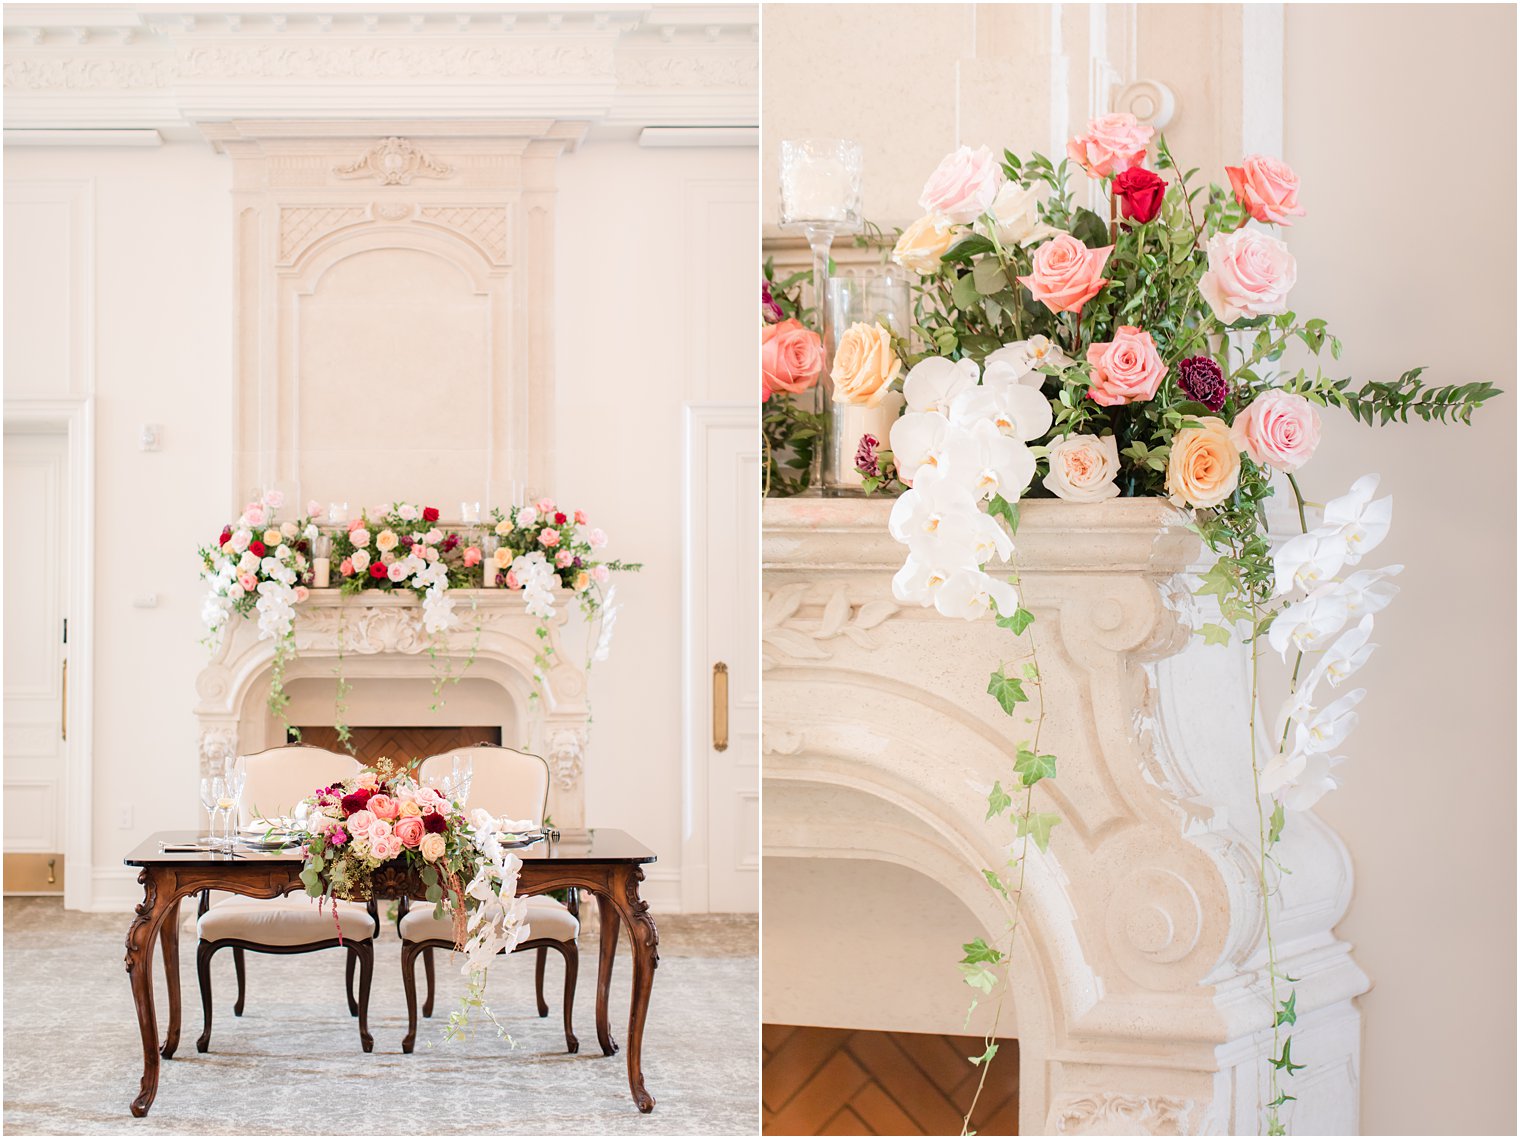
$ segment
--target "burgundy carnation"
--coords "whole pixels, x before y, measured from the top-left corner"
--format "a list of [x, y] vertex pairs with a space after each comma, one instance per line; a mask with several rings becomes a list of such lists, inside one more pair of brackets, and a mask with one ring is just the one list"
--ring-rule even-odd
[[770, 288], [770, 282], [762, 278], [761, 300], [762, 318], [766, 324], [775, 324], [783, 321], [784, 313], [780, 306], [773, 298]]
[[444, 538], [441, 549], [445, 552], [450, 552], [458, 546], [459, 542], [459, 536], [455, 533], [450, 533]]
[[1158, 215], [1166, 191], [1167, 183], [1155, 173], [1137, 165], [1125, 171], [1113, 180], [1112, 189], [1115, 197], [1119, 199], [1121, 215], [1126, 219], [1144, 224], [1151, 221]]
[[425, 507], [422, 512], [422, 520], [429, 523], [435, 522], [440, 518], [440, 513], [438, 509], [433, 507]]
[[1228, 392], [1227, 385], [1221, 368], [1218, 363], [1209, 357], [1196, 356], [1184, 359], [1178, 365], [1181, 389], [1191, 399], [1204, 404], [1210, 411], [1217, 412], [1223, 408]]
[[863, 475], [874, 478], [880, 474], [877, 452], [881, 442], [871, 434], [864, 434], [860, 439], [855, 458], [855, 468]]
[[372, 795], [370, 790], [361, 788], [342, 797], [341, 804], [346, 817], [366, 808], [368, 802]]
[[447, 819], [441, 814], [434, 813], [422, 817], [425, 830], [430, 833], [444, 833], [447, 829]]

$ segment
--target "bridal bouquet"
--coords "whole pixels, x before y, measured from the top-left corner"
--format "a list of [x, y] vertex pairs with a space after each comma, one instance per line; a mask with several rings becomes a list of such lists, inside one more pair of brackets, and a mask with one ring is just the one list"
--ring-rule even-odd
[[501, 845], [500, 833], [528, 829], [530, 824], [497, 819], [481, 809], [466, 817], [462, 807], [435, 788], [421, 784], [406, 773], [393, 773], [389, 759], [380, 759], [376, 771], [366, 770], [343, 782], [319, 789], [296, 807], [294, 839], [301, 844], [305, 864], [299, 878], [312, 898], [364, 900], [374, 897], [374, 874], [384, 868], [416, 876], [439, 917], [447, 910], [453, 915], [456, 945], [465, 954], [465, 973], [483, 972], [500, 952], [512, 950], [527, 934], [526, 900], [515, 897], [521, 859]]

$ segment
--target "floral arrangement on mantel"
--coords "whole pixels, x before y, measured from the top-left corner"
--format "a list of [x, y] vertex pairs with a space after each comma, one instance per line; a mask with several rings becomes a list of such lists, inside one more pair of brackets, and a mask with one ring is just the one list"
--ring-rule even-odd
[[810, 273], [798, 271], [777, 282], [773, 264], [766, 261], [761, 282], [761, 375], [762, 422], [766, 453], [765, 495], [791, 496], [809, 489], [814, 457], [826, 431], [825, 415], [811, 406], [817, 400], [814, 391], [825, 365], [825, 353], [820, 333], [810, 325], [812, 314], [804, 307], [800, 289]]
[[533, 829], [533, 823], [496, 818], [479, 808], [467, 817], [462, 805], [381, 757], [373, 769], [319, 790], [296, 806], [291, 841], [299, 843], [304, 863], [300, 878], [308, 895], [322, 901], [373, 899], [375, 876], [382, 871], [417, 877], [438, 917], [452, 915], [456, 948], [465, 956], [461, 971], [470, 978], [470, 986], [445, 1030], [445, 1039], [454, 1039], [467, 1032], [469, 1009], [480, 1008], [505, 1038], [508, 1034], [484, 1002], [487, 971], [500, 953], [512, 951], [529, 933], [526, 899], [515, 896], [521, 859], [505, 845]]
[[[1390, 382], [1353, 383], [1324, 371], [1342, 350], [1322, 319], [1302, 317], [1288, 307], [1298, 265], [1276, 228], [1304, 214], [1294, 171], [1276, 159], [1254, 154], [1226, 170], [1229, 187], [1194, 188], [1161, 138], [1147, 167], [1154, 131], [1126, 113], [1095, 119], [1060, 161], [962, 147], [940, 162], [919, 199], [927, 214], [900, 233], [892, 257], [918, 274], [911, 334], [891, 338], [896, 361], [834, 360], [830, 374], [864, 400], [897, 385], [897, 372], [906, 405], [886, 440], [864, 435], [855, 456], [867, 490], [901, 489], [888, 525], [909, 552], [893, 583], [895, 597], [971, 621], [986, 616], [1030, 641], [1026, 659], [993, 671], [987, 689], [1007, 714], [1038, 698], [1029, 738], [1018, 742], [1008, 787], [998, 780], [988, 794], [988, 820], [1011, 822], [1016, 851], [1006, 866], [984, 870], [989, 886], [1010, 901], [1012, 917], [1003, 942], [968, 942], [961, 966], [967, 983], [1001, 1007], [1022, 898], [1028, 843], [1045, 850], [1060, 816], [1033, 808], [1033, 788], [1056, 774], [1057, 757], [1040, 750], [1045, 700], [1031, 613], [1020, 605], [1017, 578], [987, 574], [989, 561], [1014, 562], [1019, 500], [1028, 493], [1081, 502], [1164, 495], [1193, 513], [1192, 525], [1218, 557], [1196, 588], [1214, 599], [1222, 617], [1195, 630], [1210, 644], [1243, 635], [1252, 651], [1251, 754], [1259, 814], [1258, 882], [1264, 922], [1273, 1042], [1264, 1123], [1269, 1134], [1285, 1133], [1286, 1079], [1303, 1068], [1290, 1049], [1297, 1014], [1293, 980], [1279, 971], [1270, 904], [1282, 868], [1273, 850], [1292, 817], [1335, 787], [1336, 751], [1354, 725], [1362, 691], [1337, 692], [1370, 655], [1373, 615], [1391, 601], [1398, 567], [1358, 568], [1389, 531], [1392, 504], [1369, 475], [1313, 513], [1295, 478], [1321, 442], [1321, 409], [1339, 407], [1366, 424], [1419, 419], [1464, 422], [1498, 390], [1485, 383], [1425, 387], [1417, 367]], [[766, 395], [807, 389], [815, 358], [804, 332], [767, 284]], [[1290, 695], [1270, 725], [1272, 752], [1258, 752], [1256, 694], [1261, 640], [1293, 663]], [[1284, 481], [1294, 498], [1301, 532], [1285, 540], [1268, 532], [1265, 503]], [[1067, 180], [1071, 164], [1102, 186], [1110, 217], [1075, 205]], [[1312, 365], [1283, 371], [1290, 344], [1307, 349]], [[981, 1056], [982, 1080], [997, 1049], [996, 1018]], [[768, 423], [796, 421], [767, 411]]]
[[[618, 609], [610, 574], [641, 569], [638, 563], [598, 560], [608, 538], [600, 528], [589, 527], [585, 512], [561, 510], [552, 499], [492, 512], [491, 525], [440, 525], [439, 509], [402, 502], [382, 505], [340, 525], [319, 525], [320, 503], [308, 502], [306, 515], [295, 521], [278, 521], [285, 495], [272, 489], [246, 505], [238, 519], [224, 526], [216, 542], [199, 550], [209, 591], [202, 611], [210, 645], [215, 646], [230, 617], [257, 615], [260, 639], [276, 640], [268, 705], [289, 731], [283, 673], [295, 652], [296, 607], [317, 587], [313, 556], [320, 538], [330, 539], [330, 580], [346, 597], [367, 590], [412, 592], [421, 599], [423, 629], [435, 639], [429, 652], [435, 668], [435, 696], [463, 675], [452, 671], [444, 650], [450, 633], [461, 624], [452, 590], [494, 586], [522, 592], [527, 613], [538, 618], [534, 701], [538, 700], [552, 654], [548, 624], [556, 617], [557, 589], [571, 593], [589, 621], [597, 621], [596, 644], [586, 665], [606, 659]], [[350, 735], [344, 720], [349, 687], [342, 674], [341, 630], [336, 716], [339, 739], [346, 744]], [[463, 668], [472, 665], [481, 630], [478, 624]]]

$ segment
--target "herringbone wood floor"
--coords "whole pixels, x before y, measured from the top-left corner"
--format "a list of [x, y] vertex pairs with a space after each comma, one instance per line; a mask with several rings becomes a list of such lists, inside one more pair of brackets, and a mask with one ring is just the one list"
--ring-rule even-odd
[[[983, 1051], [982, 1038], [803, 1027], [767, 1024], [762, 1031], [762, 1126], [766, 1135], [960, 1135], [963, 1113], [970, 1103], [980, 1071], [967, 1060]], [[1006, 1040], [992, 1064], [972, 1128], [981, 1135], [1017, 1135], [1018, 1042]]]
[[[500, 743], [500, 729], [495, 727], [353, 727], [350, 742], [357, 760], [369, 767], [381, 757], [389, 757], [398, 768], [414, 759], [421, 759], [458, 747], [480, 742]], [[334, 751], [344, 751], [343, 745], [339, 743], [336, 728], [313, 726], [300, 728], [302, 742]]]

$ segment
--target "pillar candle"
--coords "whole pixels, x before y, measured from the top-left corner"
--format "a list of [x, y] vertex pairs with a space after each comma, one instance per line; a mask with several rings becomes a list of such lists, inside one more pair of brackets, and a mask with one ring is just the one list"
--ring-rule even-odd
[[315, 557], [312, 562], [313, 570], [313, 588], [325, 589], [330, 587], [330, 559], [326, 557]]

